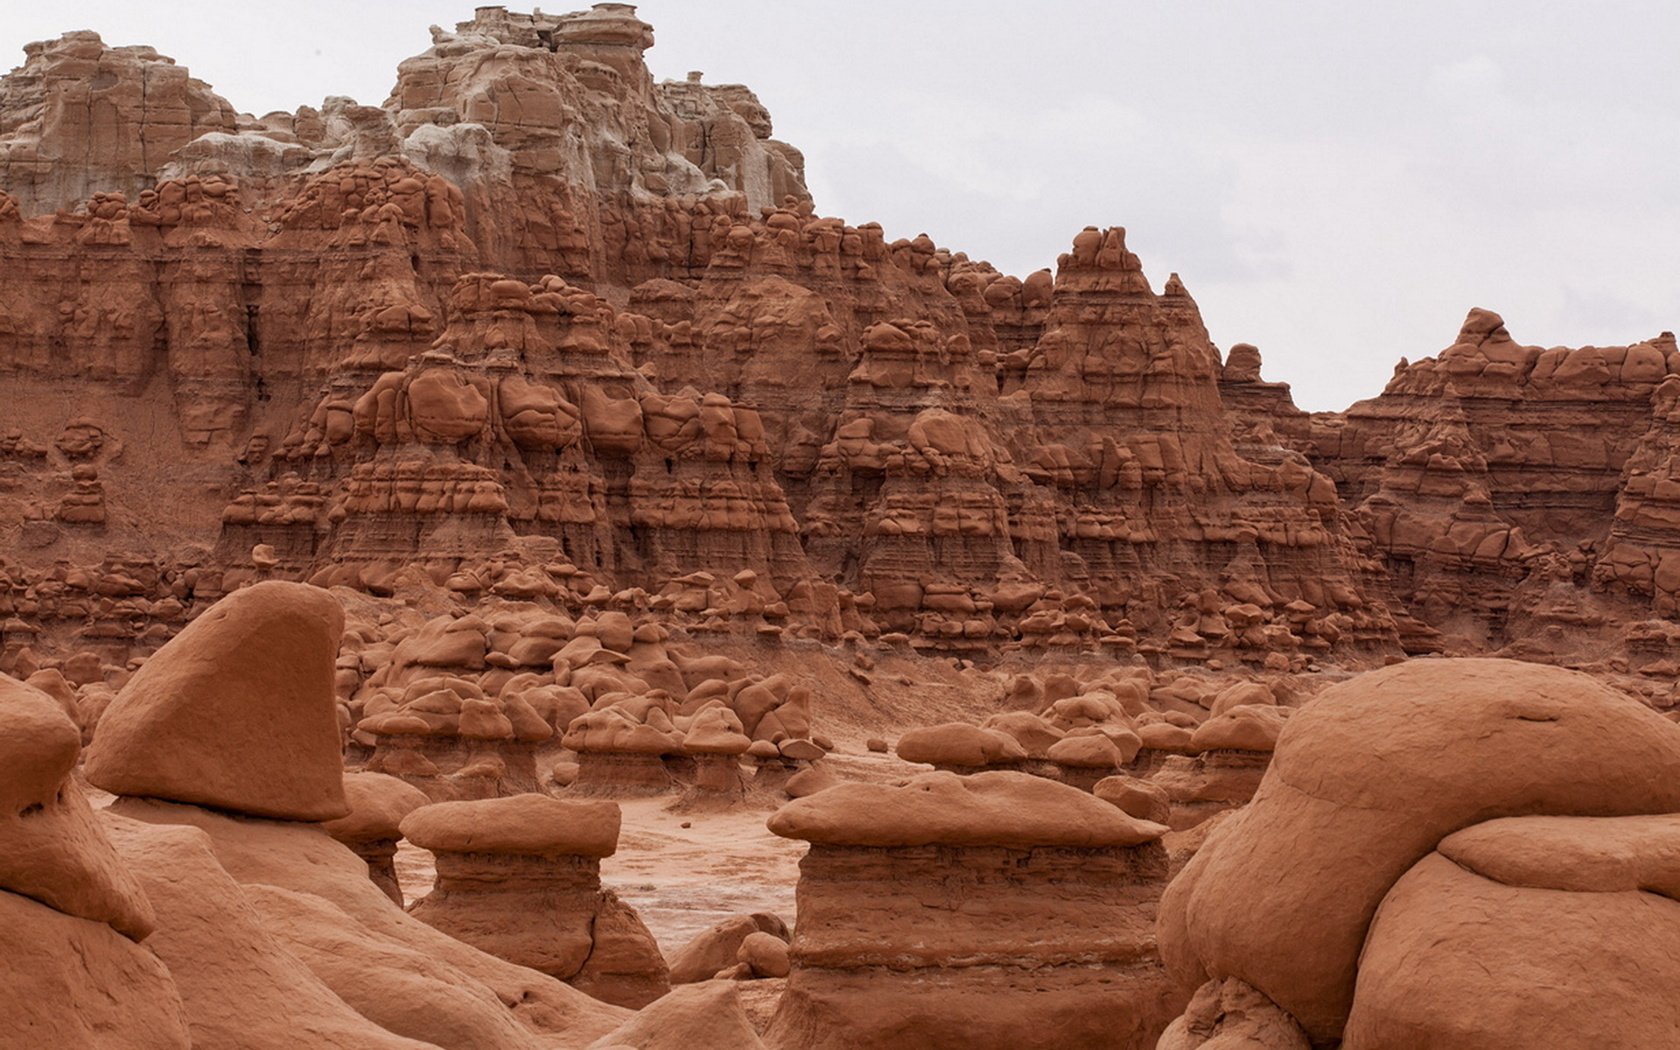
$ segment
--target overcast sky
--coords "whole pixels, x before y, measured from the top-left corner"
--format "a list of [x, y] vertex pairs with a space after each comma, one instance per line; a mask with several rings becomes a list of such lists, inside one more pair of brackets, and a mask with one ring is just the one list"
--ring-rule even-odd
[[[1242, 340], [1261, 346], [1267, 378], [1290, 381], [1303, 408], [1334, 409], [1379, 392], [1398, 357], [1431, 355], [1449, 343], [1470, 306], [1497, 309], [1522, 343], [1619, 345], [1680, 326], [1680, 72], [1680, 5], [1669, 2], [1306, 2], [1269, 3], [916, 1], [648, 0], [638, 11], [657, 31], [649, 63], [657, 78], [703, 69], [709, 82], [746, 82], [773, 113], [777, 136], [802, 148], [819, 210], [854, 222], [881, 221], [890, 237], [919, 234], [1019, 275], [1050, 264], [1083, 225], [1124, 225], [1155, 286], [1179, 271], [1222, 349]], [[149, 43], [191, 69], [243, 112], [289, 109], [338, 93], [377, 105], [390, 91], [396, 62], [429, 46], [427, 26], [470, 18], [472, 1], [226, 3], [63, 0], [50, 5], [0, 0], [0, 69], [21, 63], [21, 44], [77, 28], [95, 28], [112, 44]]]

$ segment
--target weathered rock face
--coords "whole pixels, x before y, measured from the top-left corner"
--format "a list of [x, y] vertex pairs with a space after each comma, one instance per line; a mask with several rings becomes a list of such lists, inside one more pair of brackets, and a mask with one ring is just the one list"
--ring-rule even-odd
[[[1529, 1038], [1551, 1045], [1591, 1045], [1599, 1026], [1584, 1003], [1630, 996], [1624, 972], [1583, 966], [1596, 922], [1611, 930], [1651, 923], [1631, 940], [1630, 958], [1665, 952], [1674, 937], [1672, 847], [1680, 796], [1666, 772], [1680, 763], [1680, 728], [1632, 699], [1577, 673], [1510, 660], [1420, 660], [1358, 677], [1324, 692], [1285, 723], [1271, 767], [1250, 805], [1226, 817], [1167, 890], [1160, 911], [1161, 956], [1183, 985], [1203, 987], [1170, 1046], [1195, 1047], [1222, 1031], [1234, 1002], [1257, 996], [1284, 1035], [1294, 1023], [1316, 1043], [1342, 1039], [1347, 1046], [1476, 1045]], [[1629, 1029], [1640, 1033], [1671, 1022], [1666, 1005], [1630, 1009]], [[1525, 958], [1522, 975], [1498, 960]], [[1453, 989], [1450, 1003], [1428, 990]]]
[[[200, 135], [152, 163], [155, 182], [46, 221], [25, 195], [0, 206], [0, 262], [31, 278], [0, 292], [0, 373], [31, 399], [15, 440], [17, 468], [48, 501], [0, 500], [0, 521], [32, 530], [26, 588], [58, 562], [90, 566], [117, 546], [145, 565], [133, 593], [145, 621], [266, 574], [388, 591], [411, 564], [464, 593], [493, 590], [566, 604], [574, 582], [665, 591], [701, 571], [756, 574], [748, 609], [766, 634], [907, 631], [928, 647], [1079, 648], [1301, 664], [1322, 651], [1368, 657], [1395, 648], [1391, 612], [1370, 597], [1328, 484], [1297, 456], [1244, 459], [1220, 405], [1217, 355], [1179, 282], [1155, 296], [1118, 231], [1086, 230], [1059, 268], [1016, 280], [920, 239], [886, 243], [879, 227], [817, 216], [802, 185], [798, 152], [772, 139], [765, 107], [744, 87], [653, 83], [642, 58], [652, 32], [621, 4], [572, 15], [523, 15], [488, 7], [403, 67], [382, 109], [341, 100]], [[74, 275], [95, 259], [121, 294], [94, 293]], [[86, 391], [68, 420], [54, 391], [68, 380]], [[53, 634], [74, 621], [75, 607], [52, 610]], [[158, 505], [172, 507], [167, 528], [152, 529]], [[186, 450], [191, 469], [157, 471]]]
[[642, 52], [653, 44], [653, 28], [637, 19], [630, 5], [598, 4], [590, 11], [564, 15], [518, 14], [499, 7], [483, 8], [453, 33], [435, 32], [432, 49], [399, 65], [397, 84], [384, 109], [392, 115], [395, 132], [416, 149], [432, 149], [464, 122], [486, 130], [514, 171], [535, 176], [555, 176], [604, 198], [705, 195], [714, 180], [743, 195], [750, 210], [805, 196], [801, 155], [791, 147], [772, 140], [770, 116], [751, 91], [739, 85], [708, 87], [693, 74], [687, 82], [655, 85], [644, 63]]
[[[1625, 347], [1542, 348], [1517, 344], [1496, 313], [1473, 309], [1453, 345], [1434, 357], [1400, 366], [1384, 393], [1337, 416], [1316, 417], [1310, 432], [1315, 463], [1336, 479], [1374, 553], [1383, 560], [1399, 602], [1433, 631], [1411, 632], [1408, 649], [1492, 650], [1515, 642], [1518, 655], [1599, 644], [1614, 636], [1604, 629], [1636, 617], [1588, 592], [1607, 586], [1662, 605], [1653, 582], [1662, 560], [1664, 526], [1636, 525], [1645, 499], [1658, 488], [1647, 476], [1672, 446], [1653, 398], [1660, 384], [1680, 366], [1672, 334]], [[1614, 524], [1633, 540], [1616, 553], [1609, 535]]]
[[25, 46], [25, 63], [0, 80], [0, 181], [27, 215], [73, 206], [97, 193], [134, 199], [157, 183], [157, 175], [176, 151], [203, 135], [235, 133], [238, 121], [230, 105], [182, 67], [147, 46], [108, 48], [96, 33], [84, 31]]
[[644, 61], [652, 31], [624, 4], [559, 16], [486, 7], [400, 67], [393, 95], [378, 107], [340, 98], [290, 114], [241, 117], [169, 61], [79, 34], [28, 48], [24, 66], [0, 82], [0, 269], [0, 378], [14, 410], [0, 439], [0, 532], [15, 537], [0, 568], [0, 671], [82, 660], [85, 687], [120, 689], [131, 659], [151, 652], [207, 604], [253, 579], [313, 580], [390, 596], [403, 586], [524, 602], [570, 614], [605, 603], [759, 638], [906, 635], [923, 651], [1139, 654], [1155, 665], [1219, 663], [1285, 673], [1326, 662], [1362, 667], [1404, 652], [1487, 652], [1644, 673], [1653, 696], [1680, 665], [1680, 632], [1666, 624], [1680, 578], [1670, 511], [1672, 336], [1619, 348], [1542, 349], [1515, 344], [1496, 315], [1475, 310], [1452, 348], [1399, 370], [1385, 394], [1336, 416], [1299, 413], [1247, 343], [1220, 358], [1182, 281], [1152, 287], [1119, 228], [1085, 228], [1056, 266], [1018, 280], [920, 237], [889, 242], [879, 226], [820, 215], [804, 188], [798, 151], [774, 139], [766, 107], [744, 86], [654, 82]]
[[848, 783], [789, 804], [770, 819], [771, 831], [813, 844], [801, 864], [792, 976], [766, 1041], [778, 1047], [1149, 1047], [1182, 1001], [1170, 988], [1156, 959], [1147, 919], [1165, 881], [1166, 856], [1156, 840], [1163, 830], [1070, 787], [1020, 773], [990, 772], [963, 778], [949, 773], [925, 774], [897, 787]]
[[[1371, 926], [1343, 1044], [1351, 1049], [1428, 1045], [1486, 1045], [1506, 1041], [1568, 1048], [1661, 1041], [1677, 1022], [1672, 1003], [1643, 994], [1644, 982], [1673, 968], [1680, 939], [1680, 901], [1676, 900], [1675, 834], [1680, 818], [1671, 815], [1652, 818], [1511, 818], [1475, 825], [1443, 840], [1439, 850], [1416, 864], [1391, 888]], [[1544, 984], [1499, 979], [1528, 967]], [[1605, 945], [1617, 944], [1614, 960], [1605, 960]]]

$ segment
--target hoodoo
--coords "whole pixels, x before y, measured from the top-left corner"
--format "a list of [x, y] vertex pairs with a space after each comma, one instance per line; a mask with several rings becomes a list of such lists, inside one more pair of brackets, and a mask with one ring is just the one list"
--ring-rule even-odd
[[[1402, 359], [1383, 390], [1340, 411], [1302, 411], [1276, 366], [1297, 348], [1214, 343], [1267, 317], [1230, 315], [1239, 284], [1282, 302], [1291, 260], [1249, 255], [1307, 244], [1300, 214], [1243, 216], [1245, 192], [1220, 205], [1235, 269], [1163, 232], [1158, 201], [1125, 201], [1140, 172], [1213, 156], [1247, 187], [1263, 141], [1211, 142], [1245, 120], [1180, 120], [1103, 85], [1091, 110], [1067, 47], [1053, 97], [1020, 91], [1038, 132], [1061, 134], [1067, 113], [1149, 111], [1140, 149], [1194, 126], [1197, 146], [1116, 162], [1009, 139], [1062, 195], [1107, 178], [1125, 210], [1050, 233], [1067, 249], [1018, 277], [920, 232], [827, 212], [769, 108], [787, 88], [655, 77], [654, 29], [627, 3], [559, 14], [484, 6], [397, 65], [388, 95], [246, 115], [188, 69], [209, 59], [178, 34], [179, 60], [78, 27], [24, 47], [0, 97], [0, 1050], [1051, 1050], [1641, 1048], [1674, 1045], [1680, 1015], [1680, 515], [1680, 350], [1672, 333], [1619, 328], [1608, 345], [1529, 346], [1537, 328], [1606, 316], [1569, 273], [1555, 318], [1475, 309]], [[1402, 69], [1365, 47], [1306, 36], [1314, 51], [1413, 76], [1443, 106], [1476, 81], [1499, 97], [1427, 123], [1433, 136], [1556, 111], [1488, 55], [1409, 51]], [[898, 85], [977, 135], [1014, 134], [1011, 120], [938, 52], [964, 35], [926, 33], [915, 61], [876, 62], [834, 91]], [[1337, 340], [1315, 350], [1338, 368], [1384, 333], [1317, 300], [1291, 312]], [[716, 37], [800, 60], [811, 86], [850, 44], [824, 29], [764, 45], [744, 31]], [[995, 156], [961, 176], [1026, 224], [1037, 205]], [[1664, 68], [1622, 48], [1612, 133], [1638, 126], [1636, 78]], [[1501, 167], [1501, 192], [1577, 217], [1563, 193], [1516, 193], [1552, 163]], [[1547, 262], [1600, 259], [1575, 222], [1547, 223]], [[293, 69], [226, 11], [214, 42]], [[1382, 239], [1327, 222], [1345, 262], [1385, 252]], [[1576, 66], [1517, 54], [1564, 98]], [[1622, 202], [1641, 188], [1629, 161], [1597, 201]], [[1258, 39], [1242, 61], [1299, 63]], [[1027, 57], [1045, 34], [990, 34]], [[1506, 230], [1465, 235], [1515, 259]], [[1080, 147], [1113, 147], [1108, 130], [1072, 128]], [[1055, 42], [1086, 37], [1070, 10]], [[939, 228], [962, 235], [960, 195]], [[324, 33], [354, 22], [293, 18]]]

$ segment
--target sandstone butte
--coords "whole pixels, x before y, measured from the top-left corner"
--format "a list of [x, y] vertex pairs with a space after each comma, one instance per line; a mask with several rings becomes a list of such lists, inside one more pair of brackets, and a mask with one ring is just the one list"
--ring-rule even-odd
[[818, 212], [803, 161], [747, 86], [654, 79], [644, 60], [654, 35], [629, 4], [556, 16], [485, 7], [398, 67], [390, 97], [248, 116], [157, 51], [78, 31], [32, 45], [0, 85], [0, 987], [0, 1050], [1088, 1048], [1641, 1048], [1676, 1045], [1680, 944], [1680, 352], [1670, 332], [1627, 346], [1527, 346], [1490, 310], [1473, 307], [1445, 349], [1401, 361], [1384, 391], [1341, 412], [1301, 412], [1250, 344], [1216, 348], [1179, 276], [1152, 282], [1118, 225], [1079, 229], [1053, 266], [1017, 278], [950, 248]]

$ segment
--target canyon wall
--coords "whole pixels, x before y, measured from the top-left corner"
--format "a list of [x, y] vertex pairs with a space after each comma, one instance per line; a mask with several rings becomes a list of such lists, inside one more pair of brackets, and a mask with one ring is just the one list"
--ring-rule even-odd
[[0, 271], [0, 381], [12, 410], [0, 438], [0, 667], [27, 674], [40, 654], [82, 654], [93, 678], [157, 647], [209, 601], [254, 578], [303, 579], [387, 596], [409, 587], [579, 607], [598, 592], [634, 605], [694, 588], [698, 574], [749, 580], [750, 605], [797, 637], [888, 636], [940, 654], [1100, 653], [1162, 665], [1369, 666], [1418, 652], [1493, 652], [1656, 675], [1673, 668], [1680, 546], [1672, 469], [1680, 364], [1672, 335], [1621, 348], [1519, 346], [1493, 313], [1475, 309], [1448, 350], [1400, 368], [1384, 393], [1338, 414], [1301, 413], [1246, 343], [1220, 354], [1177, 274], [1156, 289], [1118, 227], [1079, 230], [1054, 267], [1017, 279], [930, 241], [819, 214], [805, 185], [800, 151], [774, 138], [768, 110], [745, 86], [654, 80], [644, 60], [653, 31], [623, 4], [560, 16], [486, 8], [399, 66], [391, 96], [377, 107], [338, 97], [288, 113], [244, 116], [167, 57], [79, 32], [25, 48], [25, 63], [0, 81]]

